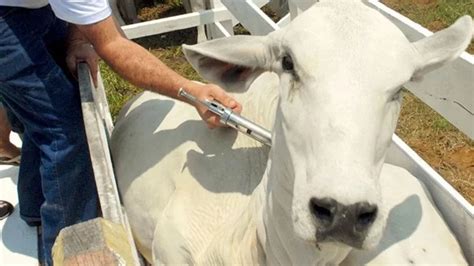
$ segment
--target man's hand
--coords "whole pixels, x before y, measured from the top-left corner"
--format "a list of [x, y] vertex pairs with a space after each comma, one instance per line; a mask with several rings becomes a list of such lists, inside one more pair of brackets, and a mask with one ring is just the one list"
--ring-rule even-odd
[[[194, 82], [190, 82], [185, 85], [183, 89], [197, 98], [201, 100], [215, 100], [219, 102], [225, 106], [232, 109], [235, 112], [240, 114], [242, 107], [238, 102], [229, 95], [221, 88], [216, 85], [210, 84], [202, 84]], [[210, 111], [204, 106], [198, 103], [192, 103], [201, 117], [207, 124], [210, 129], [223, 126], [220, 122], [220, 117]]]
[[93, 81], [95, 87], [97, 87], [98, 65], [98, 60], [99, 58], [94, 49], [92, 45], [88, 41], [77, 40], [69, 44], [66, 58], [66, 62], [69, 69], [74, 76], [78, 75], [76, 67], [79, 62], [86, 62], [89, 66], [91, 73]]

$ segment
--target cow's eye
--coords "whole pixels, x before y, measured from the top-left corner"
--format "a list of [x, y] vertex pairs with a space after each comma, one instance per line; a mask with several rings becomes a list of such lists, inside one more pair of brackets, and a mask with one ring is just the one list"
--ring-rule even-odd
[[294, 70], [294, 66], [292, 58], [288, 55], [285, 55], [282, 59], [282, 66], [283, 70], [289, 72]]

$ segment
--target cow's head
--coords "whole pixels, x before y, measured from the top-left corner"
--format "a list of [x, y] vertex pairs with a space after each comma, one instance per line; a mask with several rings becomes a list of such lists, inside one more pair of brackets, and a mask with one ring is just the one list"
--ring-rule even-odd
[[[237, 36], [184, 47], [187, 58], [203, 77], [230, 90], [245, 90], [258, 75], [265, 71], [277, 72], [280, 80], [279, 99], [273, 131], [269, 193], [274, 193], [273, 198], [283, 197], [277, 193], [291, 193], [286, 208], [293, 223], [293, 230], [298, 237], [307, 241], [318, 242], [332, 241], [358, 248], [367, 248], [378, 242], [385, 223], [378, 180], [379, 174], [397, 122], [401, 105], [400, 89], [403, 84], [459, 56], [472, 38], [472, 19], [466, 15], [449, 28], [411, 44], [398, 28], [377, 12], [358, 1], [335, 0], [318, 3], [297, 18], [287, 27], [263, 37], [247, 36]], [[280, 201], [268, 198], [276, 205]]]

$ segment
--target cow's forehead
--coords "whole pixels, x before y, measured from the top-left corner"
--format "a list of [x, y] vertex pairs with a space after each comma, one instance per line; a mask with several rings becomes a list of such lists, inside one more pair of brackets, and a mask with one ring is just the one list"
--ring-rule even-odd
[[[318, 69], [318, 74], [325, 70], [329, 72], [332, 63], [334, 68], [341, 69], [345, 67], [354, 71], [366, 71], [370, 72], [377, 68], [384, 68], [385, 72], [397, 71], [405, 76], [414, 69], [414, 50], [409, 42], [400, 30], [387, 19], [376, 11], [356, 1], [328, 1], [317, 4], [295, 19], [282, 35], [282, 44], [309, 72]], [[409, 71], [399, 71], [404, 67]], [[368, 73], [359, 73], [363, 75]]]

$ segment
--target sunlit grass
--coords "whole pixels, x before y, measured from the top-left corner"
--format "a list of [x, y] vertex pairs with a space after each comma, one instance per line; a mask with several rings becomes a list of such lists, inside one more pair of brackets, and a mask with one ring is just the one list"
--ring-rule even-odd
[[403, 104], [396, 132], [400, 137], [465, 197], [469, 202], [474, 203], [474, 141], [461, 132], [440, 115], [419, 99], [409, 92], [404, 92]]
[[[474, 0], [382, 0], [382, 2], [389, 6], [393, 9], [402, 14], [433, 31], [438, 31], [452, 24], [460, 17], [464, 15], [469, 15], [474, 18]], [[474, 40], [466, 51], [474, 54]]]

